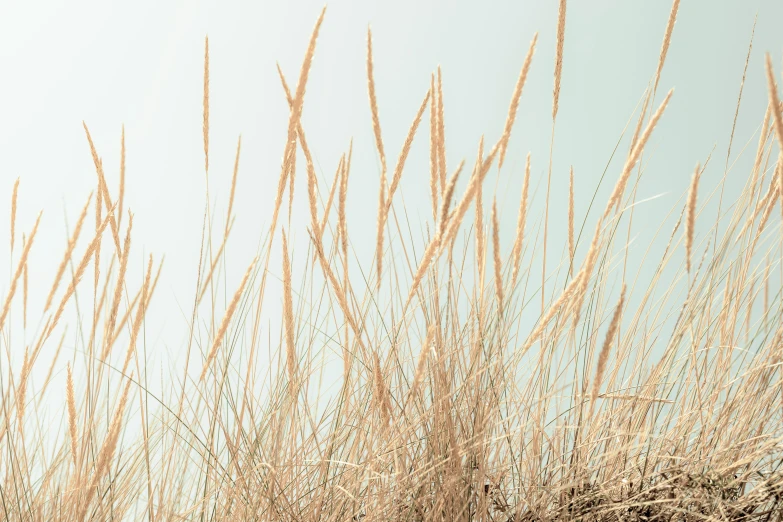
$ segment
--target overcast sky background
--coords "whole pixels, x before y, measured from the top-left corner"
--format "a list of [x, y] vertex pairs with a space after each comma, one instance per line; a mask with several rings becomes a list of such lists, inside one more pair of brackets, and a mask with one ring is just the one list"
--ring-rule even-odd
[[[145, 330], [148, 353], [180, 354], [184, 348], [198, 262], [205, 184], [201, 123], [204, 37], [209, 34], [211, 78], [210, 187], [218, 231], [224, 221], [237, 138], [243, 138], [235, 208], [236, 220], [227, 255], [228, 288], [235, 288], [269, 224], [289, 113], [274, 64], [278, 62], [293, 87], [322, 2], [221, 2], [176, 1], [6, 3], [0, 10], [0, 161], [1, 228], [7, 236], [11, 191], [15, 178], [21, 177], [16, 237], [31, 228], [40, 209], [45, 213], [30, 259], [31, 288], [29, 341], [39, 323], [40, 311], [66, 243], [65, 215], [72, 226], [97, 179], [81, 123], [89, 125], [116, 200], [121, 126], [125, 126], [127, 154], [126, 207], [135, 212], [129, 281], [137, 289], [148, 253], [167, 258]], [[532, 152], [534, 198], [531, 231], [541, 215], [549, 145], [557, 10], [557, 1], [433, 2], [410, 1], [378, 2], [333, 0], [328, 6], [305, 97], [303, 122], [323, 186], [329, 183], [340, 156], [354, 139], [348, 210], [350, 232], [358, 256], [368, 268], [372, 262], [379, 169], [371, 128], [365, 68], [367, 26], [372, 26], [376, 84], [381, 124], [389, 163], [393, 165], [412, 119], [429, 86], [430, 74], [441, 64], [444, 86], [448, 171], [464, 158], [471, 165], [482, 133], [491, 147], [502, 131], [510, 97], [529, 44], [536, 30], [539, 40], [504, 167], [496, 186], [502, 227], [509, 235], [515, 221], [526, 153]], [[702, 184], [705, 195], [723, 175], [728, 140], [755, 15], [758, 19], [731, 161], [756, 133], [767, 103], [762, 54], [769, 51], [778, 70], [781, 66], [783, 3], [778, 0], [683, 0], [655, 104], [674, 86], [675, 94], [648, 147], [646, 170], [637, 199], [664, 195], [637, 208], [635, 232], [642, 244], [686, 190], [694, 167], [715, 150]], [[671, 1], [589, 0], [568, 3], [562, 88], [555, 138], [551, 222], [552, 244], [563, 245], [569, 165], [576, 170], [576, 217], [581, 222], [612, 150], [654, 74]], [[415, 232], [429, 217], [428, 125], [424, 123], [414, 145], [396, 202], [404, 201]], [[299, 174], [294, 225], [293, 250], [304, 251], [308, 219], [304, 176]], [[726, 182], [730, 200], [744, 184], [756, 142]], [[0, 242], [0, 274], [10, 274], [8, 239]], [[607, 194], [623, 165], [615, 158], [600, 193]], [[273, 280], [267, 303], [279, 302], [279, 285]], [[485, 189], [488, 198], [496, 188], [494, 168]], [[11, 356], [21, 358], [23, 347], [15, 336]], [[66, 343], [71, 351], [62, 360], [73, 360], [76, 346]], [[4, 296], [10, 275], [1, 277]], [[588, 217], [588, 231], [596, 221], [594, 213]], [[562, 249], [550, 250], [556, 263]], [[624, 157], [628, 135], [619, 148]]]

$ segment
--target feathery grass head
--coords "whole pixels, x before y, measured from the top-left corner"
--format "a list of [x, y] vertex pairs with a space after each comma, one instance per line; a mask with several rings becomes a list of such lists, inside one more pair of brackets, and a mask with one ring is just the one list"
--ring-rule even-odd
[[696, 208], [698, 185], [700, 174], [700, 165], [697, 165], [693, 174], [688, 194], [687, 203], [687, 209], [685, 235], [686, 243], [686, 264], [688, 273], [691, 273], [691, 261], [693, 249], [693, 244], [695, 232]]
[[17, 206], [18, 189], [19, 183], [19, 178], [17, 178], [14, 183], [13, 191], [12, 193], [11, 208], [10, 231], [11, 229], [10, 238], [10, 248], [11, 252], [13, 252], [15, 240], [15, 229]]

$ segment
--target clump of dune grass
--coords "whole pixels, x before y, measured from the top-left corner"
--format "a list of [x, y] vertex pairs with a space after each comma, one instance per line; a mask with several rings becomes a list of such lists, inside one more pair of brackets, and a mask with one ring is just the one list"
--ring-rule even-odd
[[[433, 72], [394, 168], [389, 187], [373, 72], [371, 32], [367, 36], [367, 77], [374, 144], [382, 162], [374, 259], [353, 258], [346, 207], [353, 142], [339, 159], [327, 198], [319, 199], [318, 180], [301, 119], [307, 83], [325, 10], [318, 17], [293, 92], [277, 67], [290, 113], [270, 227], [236, 287], [219, 279], [232, 229], [241, 144], [238, 139], [226, 216], [213, 243], [212, 226], [203, 229], [184, 368], [156, 395], [146, 386], [141, 332], [163, 265], [149, 256], [139, 289], [128, 282], [128, 268], [139, 254], [132, 232], [133, 213], [124, 207], [124, 127], [117, 199], [85, 122], [87, 145], [97, 176], [94, 232], [82, 230], [94, 195], [89, 194], [59, 263], [40, 277], [52, 279], [37, 329], [22, 336], [10, 326], [19, 306], [26, 315], [27, 299], [14, 300], [20, 280], [26, 297], [27, 267], [42, 214], [28, 231], [15, 221], [19, 181], [13, 185], [11, 212], [12, 274], [0, 314], [0, 332], [9, 364], [0, 366], [3, 414], [0, 418], [0, 518], [7, 520], [165, 520], [614, 521], [779, 520], [783, 517], [782, 426], [783, 297], [773, 276], [781, 240], [772, 210], [783, 193], [783, 118], [771, 58], [766, 63], [769, 104], [763, 117], [754, 164], [730, 214], [709, 219], [702, 211], [711, 195], [696, 193], [709, 158], [693, 173], [689, 191], [669, 212], [679, 218], [671, 230], [657, 229], [668, 242], [660, 259], [643, 259], [655, 267], [647, 280], [625, 272], [629, 243], [618, 232], [637, 200], [625, 192], [634, 167], [644, 173], [643, 153], [674, 92], [670, 91], [649, 115], [670, 43], [680, 1], [674, 0], [654, 78], [604, 210], [575, 223], [573, 166], [570, 171], [567, 244], [561, 270], [549, 276], [551, 297], [528, 285], [536, 248], [528, 233], [531, 153], [522, 172], [499, 169], [513, 146], [510, 138], [525, 80], [532, 72], [535, 35], [522, 65], [499, 141], [486, 146], [482, 135], [472, 167], [464, 159], [447, 173], [442, 74]], [[411, 146], [429, 109], [429, 179], [419, 182], [432, 201], [432, 222], [418, 226], [400, 220], [395, 197]], [[305, 157], [309, 219], [304, 267], [296, 269], [290, 217], [297, 148]], [[499, 175], [521, 177], [522, 195], [510, 223], [492, 196], [488, 232], [484, 230], [483, 182], [496, 162]], [[272, 345], [259, 332], [269, 273], [282, 274], [281, 339]], [[62, 314], [76, 306], [81, 356], [66, 364], [64, 390], [50, 385], [69, 325]], [[561, 0], [558, 19], [552, 139], [547, 180], [547, 213], [552, 147], [562, 71], [566, 1]], [[209, 172], [209, 46], [205, 39], [202, 128], [205, 172]], [[336, 390], [321, 386], [326, 350], [343, 360]], [[32, 388], [29, 377], [45, 346], [55, 350], [44, 384]], [[288, 226], [277, 223], [286, 190], [290, 193]], [[358, 277], [349, 264], [376, 269], [371, 278]], [[271, 366], [259, 370], [262, 349], [269, 351]], [[24, 239], [18, 256], [12, 247], [19, 229]], [[280, 267], [270, 263], [273, 248], [282, 252]], [[11, 366], [11, 353], [24, 353], [21, 366]], [[461, 192], [457, 186], [463, 169], [470, 173]], [[46, 411], [60, 407], [65, 414], [52, 420]], [[223, 303], [216, 298], [220, 285], [231, 298]], [[82, 278], [93, 264], [92, 289]], [[763, 290], [763, 310], [752, 305]], [[465, 217], [475, 209], [474, 228]], [[768, 162], [776, 146], [779, 160]]]

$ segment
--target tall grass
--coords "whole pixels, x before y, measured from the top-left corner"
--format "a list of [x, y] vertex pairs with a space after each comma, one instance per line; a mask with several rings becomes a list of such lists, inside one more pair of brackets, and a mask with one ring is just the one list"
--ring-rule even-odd
[[[533, 36], [499, 141], [485, 149], [483, 137], [473, 166], [446, 166], [444, 110], [440, 69], [416, 114], [389, 184], [373, 76], [372, 41], [368, 31], [367, 74], [375, 144], [382, 164], [375, 252], [366, 272], [350, 270], [352, 245], [346, 216], [352, 145], [341, 158], [327, 200], [318, 202], [319, 187], [301, 119], [308, 77], [324, 12], [317, 21], [294, 92], [279, 73], [291, 110], [271, 225], [238, 286], [223, 289], [232, 297], [221, 310], [216, 273], [229, 243], [241, 141], [237, 147], [225, 226], [204, 228], [184, 367], [154, 394], [141, 376], [140, 334], [163, 264], [149, 256], [141, 288], [133, 289], [126, 276], [133, 249], [133, 213], [123, 220], [124, 132], [118, 198], [114, 203], [102, 161], [84, 125], [97, 176], [94, 232], [82, 228], [94, 194], [89, 195], [53, 278], [37, 330], [24, 340], [6, 319], [28, 300], [15, 299], [40, 219], [24, 237], [23, 248], [14, 252], [18, 184], [13, 185], [11, 239], [13, 271], [0, 316], [0, 334], [10, 366], [11, 353], [25, 353], [22, 367], [0, 366], [0, 515], [6, 520], [505, 520], [782, 520], [783, 321], [781, 292], [771, 280], [781, 243], [779, 225], [772, 212], [783, 192], [783, 118], [772, 64], [767, 60], [769, 99], [752, 170], [726, 216], [705, 217], [698, 182], [709, 160], [695, 170], [689, 192], [671, 212], [679, 218], [672, 230], [657, 229], [667, 244], [647, 281], [626, 271], [629, 240], [618, 233], [637, 202], [626, 189], [634, 168], [643, 173], [643, 153], [672, 96], [672, 90], [650, 113], [680, 2], [674, 1], [652, 90], [646, 96], [624, 164], [598, 221], [581, 223], [593, 236], [575, 235], [571, 169], [568, 243], [560, 270], [544, 275], [553, 296], [528, 286], [536, 244], [527, 231], [531, 156], [527, 156], [522, 192], [510, 246], [504, 243], [496, 200], [485, 217], [482, 186], [489, 171], [503, 162], [537, 39]], [[429, 106], [430, 183], [433, 222], [419, 224], [425, 245], [418, 245], [394, 198], [411, 144]], [[290, 223], [281, 227], [277, 217], [288, 189], [290, 213], [297, 149], [305, 156], [310, 218], [308, 251], [293, 263]], [[76, 306], [84, 340], [84, 364], [68, 365], [64, 390], [49, 386], [68, 324], [59, 323], [65, 309]], [[270, 273], [283, 273], [282, 335], [277, 343], [264, 343], [259, 324]], [[59, 342], [44, 384], [33, 391], [26, 384], [43, 348]], [[563, 59], [566, 1], [560, 1], [553, 111], [553, 137]], [[209, 169], [209, 47], [205, 40], [203, 115], [204, 168]], [[338, 390], [322, 384], [323, 352], [331, 350], [343, 361]], [[44, 424], [43, 409], [63, 403], [61, 424]], [[264, 377], [258, 370], [261, 350], [270, 350], [272, 363]], [[282, 266], [270, 266], [274, 248], [282, 250]], [[473, 206], [478, 230], [462, 221]], [[663, 276], [686, 282], [684, 295]], [[456, 189], [458, 176], [470, 176], [462, 194]], [[92, 263], [93, 287], [81, 279]], [[521, 319], [523, 313], [536, 316], [531, 328]], [[87, 248], [76, 248], [82, 234], [89, 235]], [[337, 216], [330, 212], [337, 193]], [[763, 290], [763, 307], [754, 304]]]

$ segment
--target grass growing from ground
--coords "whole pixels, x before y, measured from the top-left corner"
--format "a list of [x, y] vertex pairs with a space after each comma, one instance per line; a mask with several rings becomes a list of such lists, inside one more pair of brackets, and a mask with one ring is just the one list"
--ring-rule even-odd
[[[496, 144], [479, 143], [476, 159], [446, 166], [441, 74], [434, 74], [399, 157], [387, 163], [373, 81], [371, 35], [368, 31], [367, 67], [372, 123], [381, 170], [374, 259], [355, 271], [346, 210], [352, 149], [343, 154], [330, 185], [320, 188], [301, 120], [308, 75], [324, 13], [318, 18], [296, 85], [280, 78], [291, 110], [274, 208], [259, 251], [224, 301], [216, 299], [225, 244], [229, 243], [240, 149], [239, 143], [225, 223], [204, 229], [184, 368], [155, 395], [138, 376], [144, 363], [140, 333], [163, 266], [150, 255], [142, 285], [134, 289], [125, 278], [133, 252], [133, 217], [124, 207], [124, 162], [114, 194], [86, 124], [85, 130], [99, 182], [85, 203], [61, 262], [52, 266], [53, 283], [38, 328], [26, 343], [9, 327], [12, 310], [29, 325], [27, 259], [35, 244], [38, 221], [29, 232], [16, 230], [17, 185], [12, 194], [11, 244], [14, 268], [0, 314], [0, 338], [6, 354], [24, 352], [22, 367], [0, 366], [0, 514], [6, 520], [488, 520], [753, 520], [769, 522], [782, 520], [781, 428], [783, 337], [780, 288], [770, 283], [780, 247], [777, 206], [783, 192], [783, 116], [771, 60], [766, 62], [769, 104], [761, 122], [753, 166], [739, 195], [724, 194], [727, 202], [710, 229], [698, 183], [710, 160], [694, 169], [690, 189], [673, 210], [677, 225], [658, 234], [667, 244], [650, 279], [642, 281], [626, 263], [633, 207], [645, 149], [673, 94], [656, 92], [680, 2], [674, 2], [653, 82], [645, 97], [626, 150], [615, 150], [623, 166], [596, 222], [575, 223], [571, 182], [567, 248], [556, 274], [532, 265], [536, 250], [547, 256], [551, 159], [548, 172], [543, 237], [539, 242], [529, 223], [530, 156], [510, 245], [501, 242], [497, 205], [482, 183], [490, 171], [502, 166], [537, 41], [534, 36], [511, 99], [506, 126]], [[418, 227], [426, 240], [418, 245], [395, 197], [411, 143], [429, 130], [431, 222]], [[307, 176], [309, 247], [295, 270], [289, 236], [294, 174]], [[62, 317], [76, 306], [84, 364], [67, 364], [64, 389], [49, 386], [67, 330]], [[280, 342], [270, 345], [259, 332], [270, 273], [282, 274], [282, 322]], [[339, 389], [324, 392], [319, 357], [328, 345], [342, 361]], [[552, 123], [554, 137], [565, 34], [566, 1], [560, 0]], [[57, 347], [44, 384], [30, 393], [28, 381], [43, 349]], [[209, 171], [209, 52], [205, 45], [203, 154]], [[59, 400], [65, 411], [59, 424], [42, 420], [42, 411]], [[265, 376], [257, 369], [269, 350], [274, 356]], [[523, 312], [537, 316], [530, 328], [520, 319]], [[280, 253], [281, 267], [271, 266], [272, 253]], [[215, 221], [207, 205], [205, 223]]]

